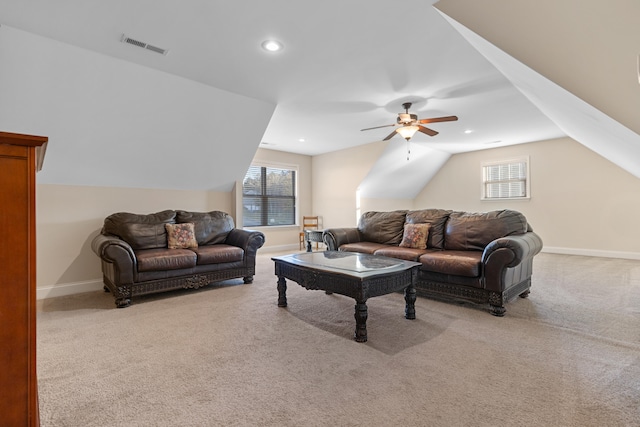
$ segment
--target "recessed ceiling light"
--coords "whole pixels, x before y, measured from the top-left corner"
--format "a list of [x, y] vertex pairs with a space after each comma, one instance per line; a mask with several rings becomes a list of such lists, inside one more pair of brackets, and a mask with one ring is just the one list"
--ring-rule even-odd
[[270, 52], [275, 52], [279, 51], [283, 49], [283, 44], [275, 40], [266, 40], [261, 43], [262, 48]]
[[305, 139], [303, 138], [301, 138], [297, 140], [300, 142], [305, 142]]
[[474, 133], [473, 132], [473, 130], [469, 129], [468, 129], [463, 132], [466, 134]]

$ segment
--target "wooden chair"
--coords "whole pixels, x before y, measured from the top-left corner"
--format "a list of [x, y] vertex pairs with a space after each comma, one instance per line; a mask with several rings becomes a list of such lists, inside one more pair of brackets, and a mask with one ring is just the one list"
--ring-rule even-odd
[[[302, 229], [299, 235], [300, 250], [304, 249], [305, 241], [305, 235], [304, 230], [318, 230], [319, 226], [319, 216], [303, 216]], [[318, 242], [316, 242], [316, 249], [318, 249]]]

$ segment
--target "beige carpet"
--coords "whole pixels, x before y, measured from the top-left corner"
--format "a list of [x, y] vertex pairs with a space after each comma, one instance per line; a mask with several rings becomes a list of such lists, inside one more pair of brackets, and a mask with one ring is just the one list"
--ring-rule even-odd
[[246, 286], [239, 280], [197, 291], [183, 291], [138, 299], [127, 309], [116, 309], [111, 295], [97, 292], [41, 301], [38, 317], [38, 366], [42, 426], [320, 426], [640, 426], [640, 261], [543, 254], [536, 256], [531, 296], [508, 304], [505, 318], [497, 318], [476, 307], [417, 298], [417, 320], [404, 320], [404, 300], [400, 293], [369, 299], [368, 343], [356, 343], [352, 338], [355, 325], [353, 299], [305, 289], [288, 281], [288, 308], [277, 308], [276, 280], [270, 254], [260, 255], [255, 283]]

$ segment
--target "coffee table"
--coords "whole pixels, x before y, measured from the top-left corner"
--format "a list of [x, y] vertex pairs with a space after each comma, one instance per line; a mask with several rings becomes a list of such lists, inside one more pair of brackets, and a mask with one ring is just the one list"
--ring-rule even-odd
[[286, 288], [286, 279], [293, 280], [308, 290], [323, 290], [329, 293], [336, 293], [356, 299], [355, 312], [356, 327], [354, 337], [357, 342], [367, 342], [366, 320], [368, 316], [367, 298], [384, 295], [404, 289], [406, 319], [415, 319], [416, 282], [420, 263], [392, 258], [358, 253], [334, 251], [324, 251], [273, 257], [275, 264], [275, 273], [278, 277], [277, 285], [278, 293], [278, 307], [287, 307]]

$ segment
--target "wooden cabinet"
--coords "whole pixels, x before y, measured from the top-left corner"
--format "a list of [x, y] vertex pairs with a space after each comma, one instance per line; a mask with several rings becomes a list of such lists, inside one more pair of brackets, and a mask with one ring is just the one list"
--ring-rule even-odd
[[0, 132], [0, 293], [2, 297], [0, 308], [0, 406], [0, 426], [39, 426], [36, 367], [36, 248], [35, 173], [41, 167], [48, 138], [44, 137]]

